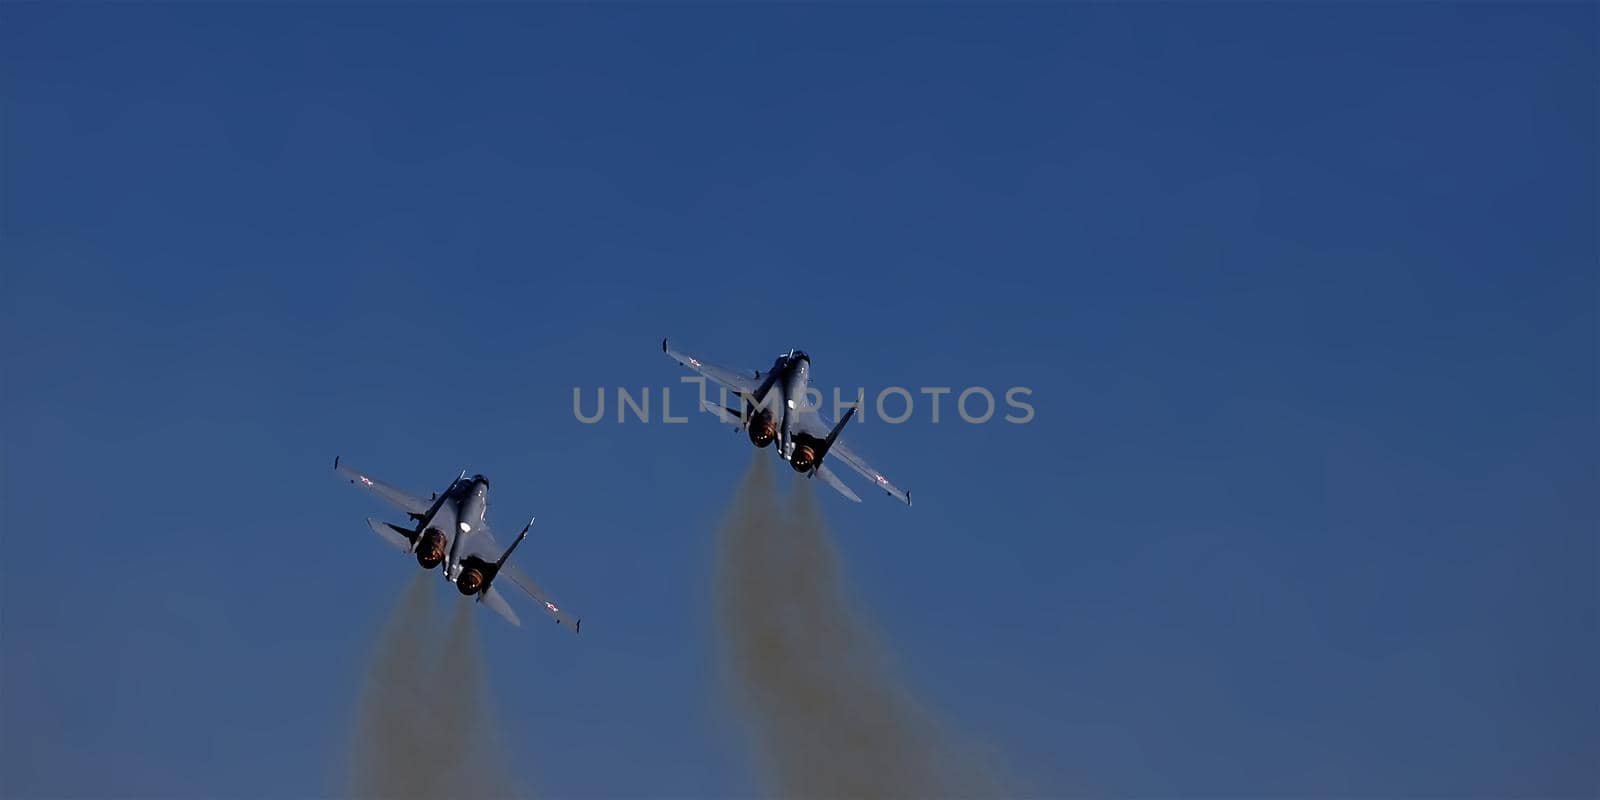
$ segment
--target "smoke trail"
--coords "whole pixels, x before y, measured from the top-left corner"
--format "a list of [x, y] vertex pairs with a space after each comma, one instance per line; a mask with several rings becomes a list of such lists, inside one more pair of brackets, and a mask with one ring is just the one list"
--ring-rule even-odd
[[787, 797], [917, 797], [994, 795], [999, 789], [955, 747], [934, 719], [921, 708], [894, 676], [876, 636], [853, 612], [839, 574], [838, 559], [808, 481], [800, 481], [790, 504], [777, 500], [770, 463], [758, 452], [718, 536], [717, 607], [728, 672], [776, 792]]
[[514, 795], [489, 712], [481, 650], [477, 638], [474, 604], [452, 596], [458, 606], [447, 626], [433, 609], [428, 572], [418, 572], [411, 580], [382, 632], [365, 680], [352, 749], [349, 791], [352, 797], [404, 800], [468, 796], [503, 797]]
[[478, 639], [476, 604], [464, 598], [451, 598], [457, 604], [451, 623], [451, 634], [443, 655], [438, 682], [450, 701], [438, 706], [433, 724], [448, 738], [440, 755], [441, 762], [451, 765], [449, 797], [510, 797], [513, 793], [507, 764], [493, 722], [485, 668]]
[[434, 773], [427, 769], [430, 738], [419, 710], [429, 691], [428, 644], [438, 642], [438, 624], [430, 602], [428, 574], [420, 571], [413, 576], [385, 626], [366, 677], [351, 761], [351, 794], [356, 797], [423, 798], [438, 796], [431, 782]]

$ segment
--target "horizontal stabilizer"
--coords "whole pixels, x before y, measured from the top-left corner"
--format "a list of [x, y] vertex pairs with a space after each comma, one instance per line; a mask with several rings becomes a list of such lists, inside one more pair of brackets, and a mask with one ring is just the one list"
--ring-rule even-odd
[[840, 480], [836, 474], [832, 472], [827, 465], [819, 465], [817, 469], [817, 476], [848, 499], [855, 502], [861, 502], [859, 496], [847, 485]]
[[702, 402], [703, 410], [713, 415], [723, 422], [738, 428], [742, 428], [744, 423], [739, 412], [733, 409], [726, 408], [710, 400], [706, 400]]
[[520, 626], [520, 620], [505, 598], [494, 586], [490, 584], [479, 596], [479, 601], [492, 610], [499, 614], [514, 626]]
[[410, 537], [410, 531], [388, 523], [372, 518], [367, 518], [368, 525], [379, 537], [403, 552], [408, 552], [411, 546]]

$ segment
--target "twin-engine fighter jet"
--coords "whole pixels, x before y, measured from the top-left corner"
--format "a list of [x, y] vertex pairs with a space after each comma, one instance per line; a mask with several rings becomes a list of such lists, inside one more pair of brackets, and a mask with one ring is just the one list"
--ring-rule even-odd
[[519, 619], [498, 589], [497, 579], [502, 576], [533, 598], [554, 621], [578, 633], [582, 620], [557, 606], [535, 582], [507, 560], [526, 536], [533, 522], [529, 522], [508, 548], [500, 549], [486, 520], [488, 480], [481, 475], [466, 477], [465, 470], [442, 491], [425, 500], [345, 465], [337, 457], [334, 463], [335, 471], [354, 485], [361, 487], [408, 514], [408, 526], [367, 518], [368, 526], [381, 538], [398, 549], [413, 555], [424, 570], [442, 565], [442, 575], [464, 596], [473, 597], [515, 625], [520, 625]]
[[753, 445], [763, 448], [776, 441], [778, 456], [797, 471], [810, 477], [819, 477], [850, 500], [860, 502], [860, 498], [823, 463], [831, 454], [873, 483], [877, 488], [909, 505], [911, 501], [909, 492], [900, 489], [838, 439], [857, 409], [851, 407], [837, 424], [831, 424], [808, 398], [810, 358], [805, 352], [794, 349], [779, 355], [767, 370], [740, 371], [718, 366], [674, 349], [663, 338], [662, 349], [672, 359], [741, 397], [739, 408], [728, 407], [707, 398], [702, 407], [726, 423], [746, 432]]

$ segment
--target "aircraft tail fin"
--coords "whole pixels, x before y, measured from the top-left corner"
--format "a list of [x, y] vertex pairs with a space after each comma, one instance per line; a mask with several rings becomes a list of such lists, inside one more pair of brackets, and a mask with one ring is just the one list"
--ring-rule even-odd
[[500, 557], [495, 565], [496, 573], [504, 565], [518, 545], [525, 539], [529, 530], [534, 522], [532, 517], [516, 538]]
[[530, 519], [514, 541], [506, 549], [488, 571], [488, 577], [483, 586], [477, 593], [477, 601], [487, 606], [515, 626], [521, 626], [518, 617], [504, 597], [495, 587], [495, 580], [501, 573], [502, 569], [516, 548], [525, 539], [534, 520]]
[[434, 493], [430, 499], [431, 503], [429, 509], [424, 513], [408, 513], [408, 517], [415, 522], [419, 523], [419, 529], [426, 526], [432, 520], [457, 484], [465, 479], [466, 470], [462, 469], [458, 477], [450, 482], [443, 493]]
[[819, 465], [842, 431], [855, 414], [856, 408], [852, 406], [833, 428], [820, 446], [816, 455], [816, 460]]

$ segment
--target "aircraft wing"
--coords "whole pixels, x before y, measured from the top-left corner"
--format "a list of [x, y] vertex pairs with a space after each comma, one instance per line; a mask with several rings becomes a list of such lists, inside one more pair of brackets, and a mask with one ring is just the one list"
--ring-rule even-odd
[[507, 578], [529, 596], [533, 598], [550, 617], [558, 624], [568, 628], [576, 633], [580, 631], [581, 621], [576, 614], [555, 604], [539, 585], [517, 567], [508, 563], [503, 569], [503, 577]]
[[409, 514], [424, 514], [428, 512], [432, 504], [430, 500], [413, 495], [384, 482], [371, 477], [348, 465], [343, 464], [336, 458], [335, 471], [354, 485], [367, 491]]
[[828, 459], [835, 459], [849, 466], [871, 482], [879, 489], [909, 505], [911, 504], [909, 492], [901, 489], [891, 482], [879, 471], [869, 464], [852, 450], [842, 441], [836, 441], [827, 454]]
[[749, 395], [753, 394], [759, 385], [756, 376], [758, 372], [751, 370], [737, 370], [709, 363], [698, 358], [669, 347], [666, 339], [662, 341], [663, 351], [677, 362], [716, 383], [734, 392]]

